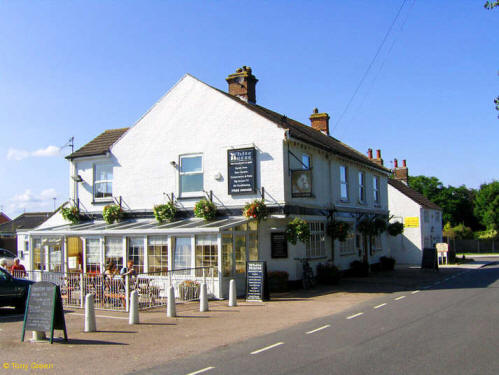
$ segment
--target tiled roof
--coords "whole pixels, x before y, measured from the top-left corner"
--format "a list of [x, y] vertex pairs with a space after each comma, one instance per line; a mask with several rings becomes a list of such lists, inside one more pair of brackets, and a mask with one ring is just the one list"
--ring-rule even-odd
[[91, 156], [104, 155], [108, 152], [110, 148], [129, 128], [122, 128], [116, 129], [107, 130], [79, 149], [65, 158], [72, 159], [80, 157]]
[[400, 181], [393, 179], [389, 179], [388, 182], [391, 186], [398, 190], [403, 194], [410, 198], [417, 203], [425, 208], [437, 210], [442, 210], [440, 207], [431, 201], [422, 194], [417, 191], [406, 185]]
[[48, 217], [52, 215], [52, 212], [32, 212], [30, 213], [24, 213], [20, 215], [14, 219], [6, 223], [0, 224], [0, 233], [15, 233], [19, 229], [31, 229], [36, 227], [45, 221]]
[[255, 104], [248, 103], [240, 99], [221, 90], [214, 88], [218, 91], [249, 109], [257, 113], [281, 127], [289, 130], [292, 137], [303, 141], [307, 143], [344, 157], [370, 166], [384, 172], [389, 172], [389, 169], [379, 165], [371, 160], [366, 156], [354, 149], [333, 137], [328, 136], [317, 130], [311, 127], [266, 108]]

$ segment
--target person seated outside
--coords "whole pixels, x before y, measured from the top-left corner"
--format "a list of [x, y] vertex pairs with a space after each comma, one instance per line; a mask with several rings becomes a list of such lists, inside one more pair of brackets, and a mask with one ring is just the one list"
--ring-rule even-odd
[[127, 267], [123, 267], [120, 271], [120, 275], [123, 276], [128, 276], [126, 275], [132, 276], [136, 276], [136, 272], [134, 268], [134, 261], [131, 259], [129, 259], [127, 263]]
[[11, 274], [15, 277], [22, 277], [26, 276], [26, 273], [24, 265], [20, 264], [20, 260], [19, 258], [15, 258], [14, 261], [14, 263], [11, 268]]
[[112, 279], [118, 274], [117, 269], [116, 263], [114, 261], [110, 261], [106, 267], [106, 269], [104, 273], [104, 278], [107, 279]]
[[3, 257], [0, 261], [0, 268], [5, 269], [3, 270], [8, 271], [8, 264], [6, 259], [4, 258]]

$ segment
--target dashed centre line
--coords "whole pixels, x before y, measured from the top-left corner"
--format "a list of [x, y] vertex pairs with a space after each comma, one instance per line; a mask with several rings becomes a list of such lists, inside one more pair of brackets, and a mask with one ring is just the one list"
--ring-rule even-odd
[[257, 350], [250, 353], [252, 355], [257, 354], [262, 352], [273, 348], [284, 344], [284, 342], [279, 342], [274, 344]]
[[325, 325], [316, 329], [306, 332], [306, 334], [311, 334], [319, 331], [330, 327], [332, 325], [328, 324], [326, 325]]
[[378, 309], [382, 307], [387, 305], [387, 303], [382, 303], [382, 304], [375, 306], [374, 305], [374, 309]]
[[360, 316], [364, 314], [365, 313], [361, 312], [350, 316], [346, 318], [348, 320], [353, 319]]
[[401, 296], [394, 299], [395, 300], [400, 300], [406, 298], [406, 296]]
[[412, 292], [410, 293], [412, 294], [416, 294], [420, 292], [420, 290], [416, 290]]
[[216, 367], [208, 367], [194, 372], [192, 372], [186, 375], [195, 375], [200, 374], [207, 371], [214, 369]]

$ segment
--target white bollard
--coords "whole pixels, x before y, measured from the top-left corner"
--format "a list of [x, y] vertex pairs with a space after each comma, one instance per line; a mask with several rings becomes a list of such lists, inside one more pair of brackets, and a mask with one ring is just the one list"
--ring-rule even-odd
[[138, 304], [139, 306], [138, 299], [138, 291], [134, 290], [136, 291], [131, 292], [130, 299], [129, 321], [130, 326], [131, 325], [135, 324], [139, 324], [139, 313]]
[[85, 297], [85, 323], [84, 332], [96, 332], [96, 322], [94, 304], [94, 298], [93, 294], [88, 293]]
[[174, 287], [172, 286], [168, 289], [167, 300], [168, 298], [167, 305], [167, 317], [176, 317], [176, 309], [175, 294]]
[[230, 279], [229, 290], [229, 307], [232, 307], [237, 306], [237, 301], [236, 284], [236, 280], [232, 279], [231, 281]]
[[201, 285], [200, 294], [200, 312], [205, 312], [209, 310], [208, 307], [207, 287], [206, 283], [202, 283]]

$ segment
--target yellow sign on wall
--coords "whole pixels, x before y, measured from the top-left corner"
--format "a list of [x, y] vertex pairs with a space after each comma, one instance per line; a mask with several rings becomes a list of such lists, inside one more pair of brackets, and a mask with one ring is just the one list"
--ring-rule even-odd
[[415, 228], [419, 227], [419, 218], [417, 217], [405, 217], [404, 220], [404, 227], [409, 228]]

